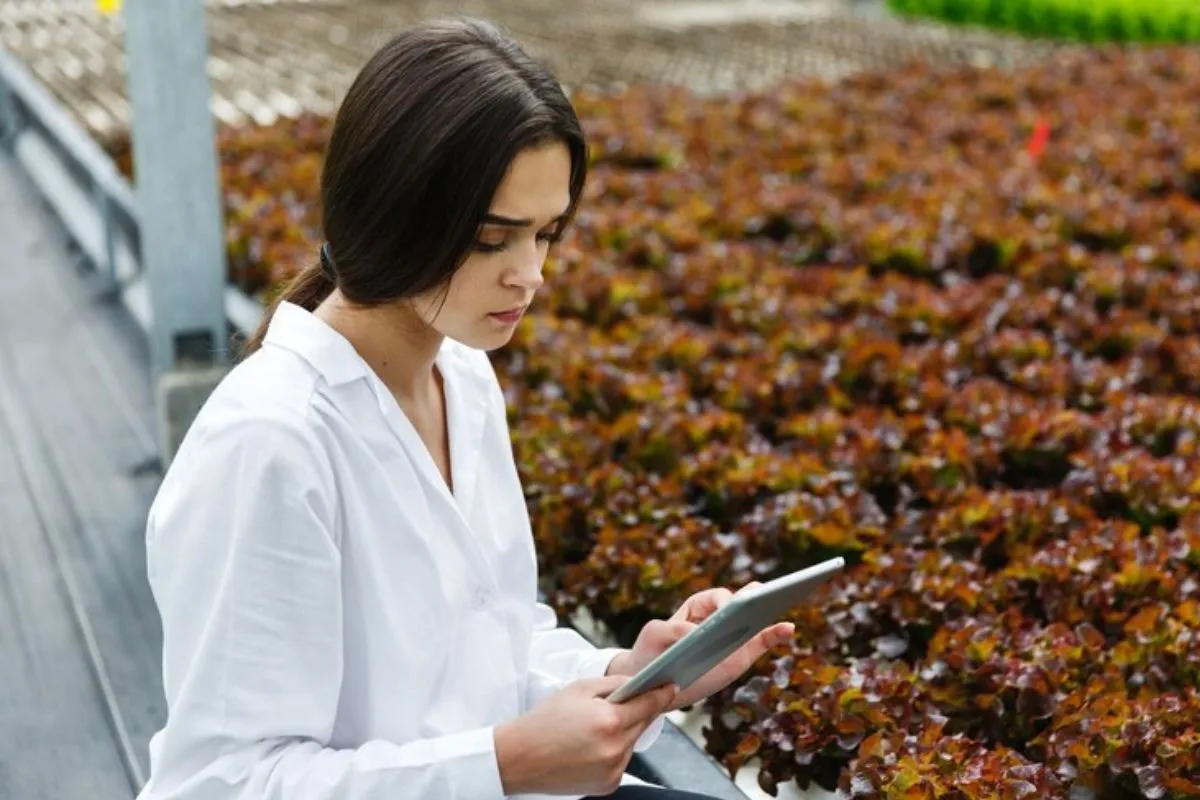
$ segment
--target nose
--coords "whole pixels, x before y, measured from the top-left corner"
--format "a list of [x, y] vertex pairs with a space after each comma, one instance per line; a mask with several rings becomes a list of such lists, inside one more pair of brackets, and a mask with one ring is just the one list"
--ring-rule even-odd
[[524, 290], [530, 293], [536, 292], [544, 282], [543, 269], [546, 254], [538, 247], [534, 246], [526, 248], [521, 248], [514, 253], [514, 259], [506, 271], [504, 281], [506, 285]]

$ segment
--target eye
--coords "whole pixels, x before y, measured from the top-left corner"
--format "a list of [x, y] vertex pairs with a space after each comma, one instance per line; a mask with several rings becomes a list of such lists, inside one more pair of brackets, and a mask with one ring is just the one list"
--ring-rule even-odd
[[495, 253], [503, 251], [507, 247], [507, 242], [491, 243], [477, 240], [474, 244], [473, 247], [476, 251], [486, 253]]
[[[502, 240], [498, 242], [490, 242], [477, 239], [473, 246], [476, 251], [484, 253], [498, 253], [506, 250], [509, 244], [507, 240]], [[545, 243], [552, 245], [558, 242], [562, 237], [562, 231], [557, 228], [549, 230], [544, 230], [537, 233], [536, 238], [539, 243]]]

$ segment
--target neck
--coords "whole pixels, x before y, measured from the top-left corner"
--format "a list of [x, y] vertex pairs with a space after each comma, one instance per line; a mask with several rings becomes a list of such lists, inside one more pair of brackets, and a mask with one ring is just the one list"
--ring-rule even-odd
[[429, 396], [430, 387], [435, 383], [434, 364], [444, 337], [425, 323], [404, 302], [374, 307], [355, 306], [336, 289], [313, 313], [343, 335], [395, 396], [401, 400], [422, 400]]

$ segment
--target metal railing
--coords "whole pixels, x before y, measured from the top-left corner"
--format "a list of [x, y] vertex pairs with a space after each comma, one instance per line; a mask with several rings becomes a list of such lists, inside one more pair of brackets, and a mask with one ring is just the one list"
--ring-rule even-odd
[[[153, 324], [153, 310], [141, 263], [139, 215], [134, 190], [105, 151], [22, 64], [8, 52], [0, 48], [0, 143], [13, 155], [59, 219], [66, 232], [90, 264], [111, 280], [124, 305], [148, 336]], [[231, 284], [225, 291], [224, 306], [231, 333], [245, 336], [255, 329], [263, 310], [261, 304]]]

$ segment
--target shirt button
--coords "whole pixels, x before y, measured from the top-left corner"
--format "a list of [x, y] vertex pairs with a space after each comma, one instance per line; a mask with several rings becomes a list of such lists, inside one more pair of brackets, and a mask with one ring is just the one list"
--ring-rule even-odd
[[473, 592], [472, 607], [476, 610], [480, 610], [487, 606], [491, 599], [491, 592], [485, 587], [477, 587]]

